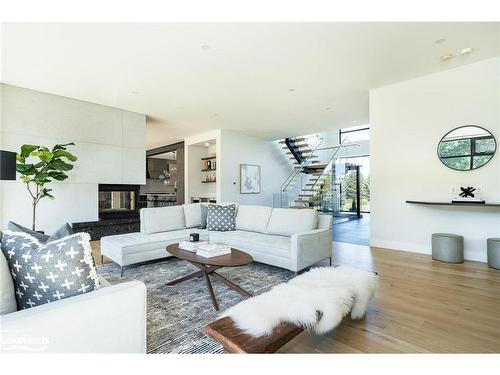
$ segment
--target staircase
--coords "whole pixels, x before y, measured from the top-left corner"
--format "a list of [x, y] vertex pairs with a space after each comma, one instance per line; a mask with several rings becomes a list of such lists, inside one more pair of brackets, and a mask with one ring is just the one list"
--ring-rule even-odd
[[[337, 194], [334, 190], [327, 191], [328, 197], [323, 195], [322, 187], [327, 178], [331, 178], [331, 174], [327, 173], [331, 170], [335, 159], [339, 151], [344, 145], [328, 148], [320, 149], [323, 139], [317, 136], [302, 137], [286, 138], [279, 141], [283, 151], [286, 154], [293, 164], [294, 169], [290, 176], [282, 183], [280, 194], [280, 206], [301, 209], [320, 209], [325, 200], [333, 201], [334, 197], [329, 195]], [[324, 153], [320, 156], [320, 151]], [[327, 155], [323, 151], [328, 151]]]

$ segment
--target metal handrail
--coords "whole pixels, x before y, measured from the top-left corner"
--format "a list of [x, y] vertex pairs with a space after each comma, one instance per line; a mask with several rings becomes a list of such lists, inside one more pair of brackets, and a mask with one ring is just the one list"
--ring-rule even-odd
[[336, 160], [336, 156], [343, 146], [344, 147], [351, 147], [353, 146], [360, 147], [360, 144], [352, 143], [349, 142], [347, 138], [340, 144], [341, 145], [329, 147], [321, 149], [319, 150], [336, 149], [336, 150], [332, 155], [326, 164], [326, 166], [323, 171], [323, 172], [310, 188], [311, 189], [313, 189], [317, 183], [329, 168], [331, 163], [335, 160]]
[[318, 138], [318, 140], [315, 146], [311, 150], [309, 154], [302, 162], [299, 166], [294, 168], [294, 170], [281, 186], [280, 190], [281, 192], [285, 192], [287, 187], [289, 186], [289, 185], [294, 179], [303, 169], [306, 165], [309, 160], [313, 155], [316, 150], [321, 143], [323, 139], [324, 138]]

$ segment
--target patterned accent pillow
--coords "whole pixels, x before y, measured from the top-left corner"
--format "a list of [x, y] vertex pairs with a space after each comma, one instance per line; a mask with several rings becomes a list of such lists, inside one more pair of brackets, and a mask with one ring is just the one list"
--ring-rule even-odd
[[1, 247], [7, 261], [13, 280], [18, 310], [25, 309], [92, 291], [100, 287], [97, 273], [91, 253], [90, 244], [90, 236], [86, 233], [78, 233], [43, 245], [33, 237], [25, 233], [5, 231], [2, 238]]
[[236, 213], [236, 205], [232, 204], [228, 205], [220, 205], [212, 204], [207, 206], [207, 229], [210, 231], [234, 231], [236, 227], [235, 221]]
[[207, 204], [201, 204], [201, 223], [200, 228], [202, 229], [206, 229], [207, 227], [208, 206]]

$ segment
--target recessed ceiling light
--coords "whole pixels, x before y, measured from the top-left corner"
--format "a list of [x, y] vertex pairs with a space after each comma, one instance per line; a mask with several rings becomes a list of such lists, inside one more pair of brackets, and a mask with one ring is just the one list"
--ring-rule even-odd
[[351, 123], [356, 123], [357, 121], [356, 120], [352, 120]]
[[135, 95], [139, 94], [139, 92], [137, 91], [132, 91], [131, 93]]
[[326, 107], [325, 110], [331, 110], [333, 108], [329, 107]]
[[450, 53], [446, 53], [440, 56], [440, 60], [443, 62], [448, 60], [454, 57], [454, 55]]
[[290, 88], [289, 90], [288, 88], [288, 91], [293, 92], [296, 90], [294, 88]]
[[460, 52], [461, 55], [467, 55], [472, 53], [473, 52], [473, 48], [469, 47], [467, 48], [463, 48]]
[[435, 44], [441, 44], [445, 42], [447, 40], [444, 38], [440, 38], [436, 40], [435, 39]]
[[213, 114], [214, 117], [218, 117], [220, 115], [217, 113], [213, 113]]
[[211, 49], [210, 45], [201, 45], [201, 49], [205, 50], [209, 50]]

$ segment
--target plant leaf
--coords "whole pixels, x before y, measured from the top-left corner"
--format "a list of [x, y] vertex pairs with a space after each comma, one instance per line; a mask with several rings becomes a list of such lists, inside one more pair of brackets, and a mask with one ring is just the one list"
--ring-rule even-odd
[[65, 162], [58, 158], [59, 159], [54, 159], [50, 162], [48, 164], [49, 168], [56, 171], [68, 171], [72, 169], [73, 169], [73, 165], [70, 164]]
[[58, 171], [51, 171], [47, 174], [49, 174], [49, 177], [53, 178], [59, 181], [62, 181], [68, 178], [68, 177], [65, 173]]
[[21, 151], [20, 155], [22, 158], [26, 158], [30, 156], [31, 153], [35, 150], [39, 148], [39, 146], [37, 145], [32, 145], [26, 144], [21, 147]]
[[22, 175], [24, 176], [21, 176], [21, 181], [22, 179], [23, 183], [28, 184], [31, 182], [32, 182], [32, 178], [26, 175]]
[[54, 152], [58, 150], [66, 150], [66, 146], [75, 145], [72, 141], [71, 143], [61, 144], [57, 144], [54, 146], [52, 151]]
[[37, 171], [33, 164], [18, 164], [20, 163], [16, 164], [16, 171], [23, 175], [33, 175], [37, 173]]
[[54, 199], [54, 195], [53, 197], [49, 192], [53, 190], [51, 189], [43, 188], [40, 192], [40, 198], [48, 197], [50, 199]]
[[[48, 163], [49, 162], [53, 159], [53, 154], [51, 151], [47, 150], [41, 150], [39, 151], [38, 151], [36, 156], [37, 156], [43, 161]], [[35, 153], [32, 154], [35, 155]]]
[[57, 158], [63, 157], [73, 162], [75, 162], [77, 159], [78, 158], [69, 152], [64, 150], [57, 150], [52, 154], [54, 155], [54, 159]]

